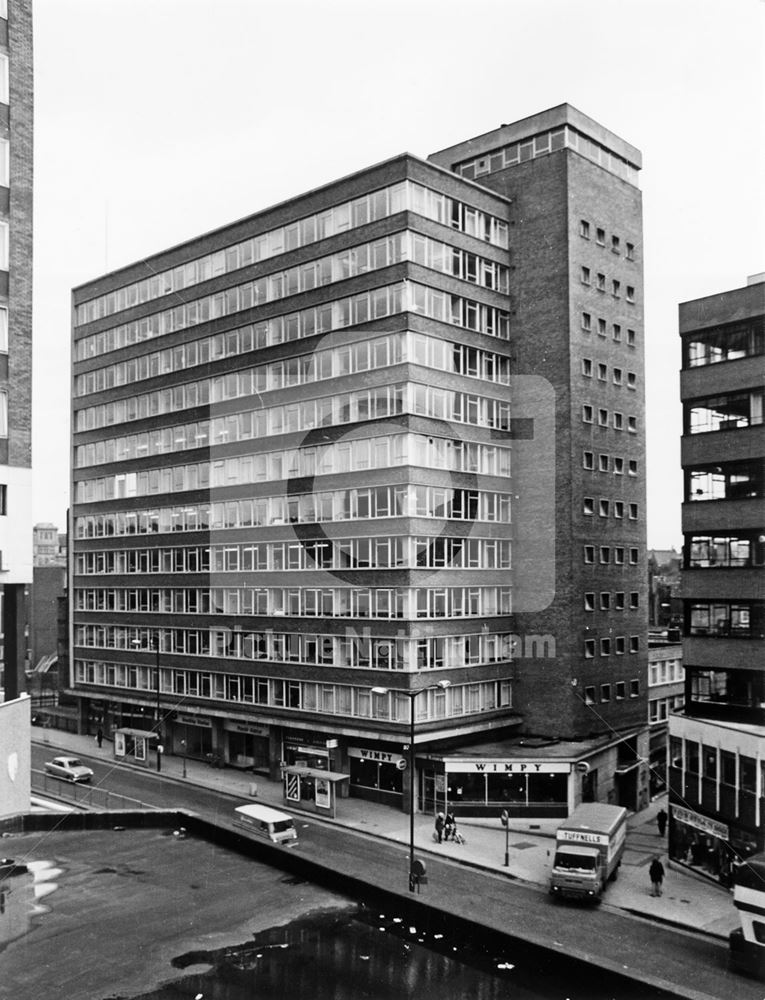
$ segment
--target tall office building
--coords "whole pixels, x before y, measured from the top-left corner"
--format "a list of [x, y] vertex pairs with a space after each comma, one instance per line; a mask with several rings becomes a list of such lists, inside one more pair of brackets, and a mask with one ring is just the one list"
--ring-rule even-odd
[[81, 702], [81, 728], [150, 728], [159, 699], [161, 739], [168, 751], [218, 755], [230, 764], [271, 770], [298, 764], [348, 777], [351, 794], [407, 805], [409, 726], [415, 724], [417, 802], [426, 809], [445, 795], [463, 813], [495, 812], [498, 802], [522, 816], [564, 815], [584, 797], [640, 805], [647, 797], [646, 636], [641, 220], [638, 151], [571, 107], [564, 105], [422, 160], [406, 153], [81, 286], [74, 291], [74, 356], [71, 688]]
[[24, 689], [24, 663], [26, 655], [24, 589], [32, 580], [31, 426], [32, 314], [32, 0], [3, 0], [0, 4], [0, 585], [2, 589], [3, 686], [5, 700], [14, 700]]
[[763, 425], [763, 386], [765, 382], [765, 275], [757, 275], [746, 286], [681, 304], [679, 313], [682, 348], [681, 395], [684, 415], [682, 455], [685, 488], [683, 509], [684, 559], [682, 582], [685, 622], [683, 645], [686, 683], [684, 711], [670, 717], [670, 856], [730, 885], [732, 864], [765, 847], [765, 581], [765, 431]]

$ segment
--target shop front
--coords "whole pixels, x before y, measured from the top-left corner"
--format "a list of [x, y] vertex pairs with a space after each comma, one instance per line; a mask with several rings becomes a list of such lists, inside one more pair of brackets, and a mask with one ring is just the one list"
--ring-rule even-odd
[[731, 842], [731, 830], [728, 826], [685, 807], [671, 803], [669, 827], [669, 858], [726, 886], [732, 886], [732, 865], [738, 858]]
[[234, 720], [224, 720], [225, 754], [227, 762], [235, 767], [267, 772], [269, 765], [269, 726], [241, 722]]
[[303, 731], [299, 732], [290, 731], [284, 733], [282, 748], [282, 766], [296, 766], [328, 771], [339, 771], [336, 762], [338, 747], [338, 740]]
[[569, 813], [572, 773], [572, 763], [565, 761], [505, 759], [451, 759], [446, 757], [439, 761], [431, 760], [423, 762], [421, 808], [431, 813], [448, 806], [456, 816], [488, 817], [499, 816], [504, 810], [513, 818], [545, 818], [566, 817]]
[[404, 779], [407, 763], [406, 757], [402, 753], [361, 746], [351, 746], [347, 750], [350, 767], [350, 796], [391, 805], [401, 810]]
[[198, 759], [207, 759], [213, 754], [213, 720], [207, 717], [178, 712], [172, 724], [168, 721], [168, 732], [166, 738], [172, 753]]

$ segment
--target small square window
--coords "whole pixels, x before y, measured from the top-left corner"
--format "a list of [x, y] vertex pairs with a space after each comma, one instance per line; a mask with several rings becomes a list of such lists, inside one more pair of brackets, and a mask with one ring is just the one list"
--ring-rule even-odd
[[595, 550], [594, 546], [590, 545], [584, 545], [584, 564], [590, 564], [594, 563], [595, 559]]
[[599, 245], [605, 245], [605, 230], [601, 228], [596, 228], [596, 240]]
[[583, 513], [586, 515], [593, 515], [594, 511], [594, 498], [588, 497], [583, 497]]
[[622, 329], [620, 324], [613, 324], [612, 329], [612, 337], [615, 342], [621, 342], [622, 336]]
[[584, 641], [584, 654], [585, 658], [593, 658], [595, 655], [595, 639], [588, 639]]
[[630, 697], [638, 697], [640, 692], [639, 687], [639, 679], [634, 679], [630, 681]]
[[609, 500], [605, 499], [599, 499], [599, 516], [604, 517], [609, 517]]
[[598, 379], [601, 381], [607, 381], [607, 365], [603, 364], [598, 364]]
[[588, 239], [590, 238], [590, 225], [588, 221], [584, 220], [580, 220], [579, 229], [579, 233], [583, 238]]
[[638, 563], [638, 548], [630, 548], [629, 555], [630, 560], [630, 564], [635, 565]]
[[618, 565], [624, 565], [624, 548], [620, 546], [614, 548], [614, 562]]
[[611, 656], [611, 638], [602, 638], [600, 641], [600, 656]]
[[632, 372], [628, 372], [627, 377], [627, 387], [630, 389], [636, 389], [636, 382], [637, 380], [636, 373]]
[[594, 453], [587, 451], [583, 451], [583, 468], [590, 471], [594, 471]]
[[616, 655], [623, 655], [626, 650], [626, 640], [624, 636], [616, 636], [614, 643], [614, 648]]
[[623, 519], [624, 511], [624, 505], [623, 501], [614, 501], [614, 517], [617, 519]]
[[581, 283], [586, 285], [590, 285], [591, 281], [590, 273], [590, 269], [587, 267], [581, 266], [580, 279]]
[[639, 592], [630, 592], [630, 608], [634, 610], [639, 608]]
[[620, 237], [612, 235], [612, 251], [617, 254], [620, 253]]
[[598, 413], [598, 421], [600, 426], [608, 426], [608, 410], [603, 408], [599, 408]]
[[625, 699], [626, 690], [626, 686], [624, 681], [618, 681], [615, 685], [615, 695], [617, 700]]
[[590, 612], [594, 611], [595, 607], [595, 596], [594, 592], [586, 592], [584, 595], [584, 610]]
[[634, 330], [627, 329], [627, 343], [629, 347], [634, 347], [636, 344], [636, 334]]
[[598, 322], [598, 329], [597, 331], [599, 336], [604, 337], [606, 336], [607, 325], [605, 320], [599, 317]]
[[594, 686], [587, 686], [584, 690], [584, 698], [585, 704], [590, 705], [595, 704], [595, 690]]
[[624, 610], [625, 606], [625, 592], [616, 592], [614, 596], [614, 606], [616, 610]]
[[599, 550], [599, 556], [601, 564], [608, 564], [610, 561], [610, 546], [601, 546]]
[[582, 329], [588, 332], [591, 330], [591, 316], [589, 313], [583, 312], [581, 321]]
[[611, 697], [611, 684], [601, 684], [601, 702], [609, 702]]
[[630, 636], [629, 643], [629, 648], [631, 653], [637, 653], [639, 650], [639, 636]]
[[637, 421], [636, 416], [628, 416], [628, 432], [633, 433], [637, 433]]
[[593, 423], [593, 409], [592, 405], [588, 404], [584, 404], [582, 408], [582, 416], [583, 422], [588, 423]]
[[610, 592], [600, 592], [600, 606], [601, 610], [610, 610], [611, 604], [611, 596]]
[[624, 458], [616, 456], [618, 457], [614, 457], [613, 464], [613, 470], [615, 475], [623, 475], [624, 465]]
[[613, 383], [616, 385], [622, 385], [623, 377], [623, 373], [621, 368], [613, 368]]
[[633, 286], [627, 286], [626, 291], [626, 298], [629, 303], [634, 303], [635, 299], [635, 290]]
[[635, 248], [632, 243], [626, 242], [626, 258], [629, 260], [635, 260]]
[[621, 431], [623, 428], [623, 413], [615, 411], [613, 415], [613, 425], [614, 429]]
[[592, 377], [592, 363], [591, 359], [587, 358], [582, 358], [582, 374], [587, 377]]
[[638, 472], [637, 460], [628, 460], [628, 475], [633, 476], [637, 476]]
[[613, 297], [618, 298], [620, 297], [620, 281], [616, 280], [612, 280], [612, 293]]
[[629, 504], [629, 519], [634, 520], [638, 519], [638, 504], [633, 502]]
[[608, 472], [609, 468], [609, 458], [608, 454], [599, 454], [599, 472]]
[[606, 281], [605, 275], [602, 273], [597, 273], [597, 289], [600, 291], [605, 291]]

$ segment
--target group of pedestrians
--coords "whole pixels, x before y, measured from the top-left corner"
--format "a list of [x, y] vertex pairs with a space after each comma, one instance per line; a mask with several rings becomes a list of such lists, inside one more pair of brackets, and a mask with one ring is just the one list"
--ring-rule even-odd
[[451, 841], [464, 844], [464, 840], [457, 830], [456, 820], [453, 814], [449, 810], [445, 814], [439, 811], [436, 816], [435, 823], [434, 840], [439, 843]]

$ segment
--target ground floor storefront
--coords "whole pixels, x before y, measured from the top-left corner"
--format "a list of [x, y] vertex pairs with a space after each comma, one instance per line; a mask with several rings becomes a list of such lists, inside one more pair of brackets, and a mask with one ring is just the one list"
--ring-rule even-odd
[[743, 826], [739, 823], [725, 823], [679, 804], [670, 802], [669, 825], [669, 855], [670, 859], [727, 887], [733, 886], [733, 866], [765, 848], [765, 831]]
[[418, 734], [413, 755], [409, 744], [366, 732], [354, 733], [342, 728], [307, 729], [281, 722], [258, 722], [187, 710], [173, 710], [110, 700], [80, 699], [80, 731], [94, 734], [100, 729], [108, 740], [118, 728], [144, 729], [158, 734], [151, 751], [207, 761], [213, 765], [234, 767], [275, 780], [284, 779], [287, 769], [305, 769], [305, 780], [290, 782], [293, 795], [298, 788], [301, 799], [312, 800], [316, 793], [316, 773], [323, 772], [347, 776], [348, 780], [337, 785], [337, 794], [382, 803], [408, 813], [412, 805], [417, 812], [451, 811], [456, 817], [493, 818], [505, 814], [517, 820], [565, 818], [581, 801], [605, 801], [637, 809], [648, 803], [647, 780], [632, 758], [639, 759], [642, 748], [633, 736], [628, 757], [619, 741], [571, 745], [552, 740], [540, 741], [532, 748], [511, 737], [489, 744], [451, 745], [439, 751], [437, 734]]

